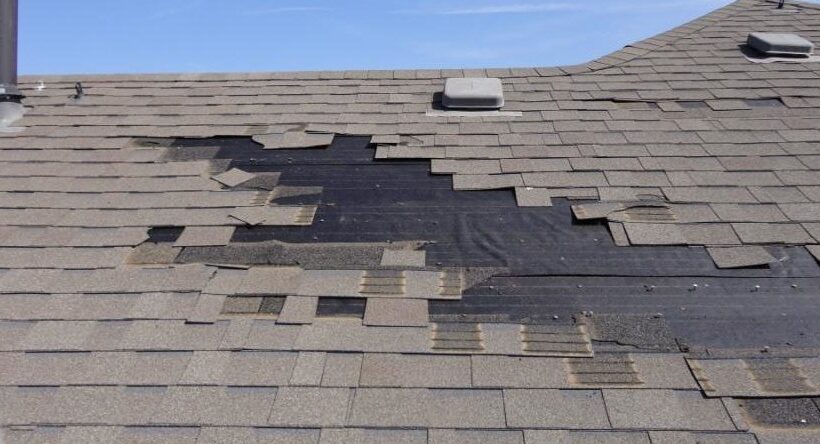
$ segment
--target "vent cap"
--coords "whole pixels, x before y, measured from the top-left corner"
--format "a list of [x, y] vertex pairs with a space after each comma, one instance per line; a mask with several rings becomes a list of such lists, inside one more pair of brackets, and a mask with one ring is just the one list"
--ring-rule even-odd
[[813, 43], [795, 34], [777, 33], [753, 32], [748, 35], [747, 44], [752, 48], [767, 55], [787, 55], [809, 57], [813, 52], [814, 47]]
[[442, 105], [447, 108], [468, 109], [500, 109], [504, 104], [503, 90], [501, 81], [497, 78], [448, 78], [445, 82], [444, 92], [442, 98]]

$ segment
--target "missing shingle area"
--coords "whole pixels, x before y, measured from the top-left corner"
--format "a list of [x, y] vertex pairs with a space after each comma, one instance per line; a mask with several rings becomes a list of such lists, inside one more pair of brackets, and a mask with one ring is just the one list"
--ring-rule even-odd
[[[379, 269], [386, 243], [425, 241], [426, 268], [438, 270], [474, 268], [505, 269], [514, 274], [646, 274], [681, 273], [679, 266], [669, 261], [657, 260], [658, 255], [683, 261], [691, 272], [715, 273], [716, 269], [704, 249], [659, 247], [616, 248], [605, 222], [581, 225], [567, 219], [569, 202], [559, 196], [552, 199], [553, 207], [518, 207], [513, 189], [462, 192], [453, 190], [451, 176], [431, 175], [429, 160], [374, 160], [374, 147], [369, 136], [338, 136], [327, 150], [264, 150], [244, 138], [224, 139], [218, 158], [229, 159], [232, 167], [259, 174], [272, 171], [282, 172], [278, 186], [295, 187], [323, 187], [313, 225], [302, 227], [257, 225], [237, 227], [230, 244], [224, 247], [186, 247], [177, 259], [179, 263], [207, 263], [296, 265], [309, 269], [348, 269], [342, 264], [353, 257], [357, 269]], [[678, 227], [665, 204], [658, 208], [634, 209], [613, 214], [616, 222], [659, 222]], [[264, 242], [279, 242], [299, 247], [301, 257], [294, 257], [295, 251], [280, 251], [271, 258], [271, 247]], [[339, 253], [332, 262], [318, 261], [320, 250], [333, 245]], [[591, 252], [608, 260], [591, 265], [583, 258]], [[671, 204], [682, 220], [687, 219], [689, 207]], [[477, 207], [488, 217], [473, 217]], [[557, 241], [554, 233], [560, 233], [561, 241]], [[433, 210], [445, 206], [449, 211]], [[572, 244], [571, 248], [554, 246]], [[382, 140], [396, 142], [394, 137]]]
[[148, 230], [148, 237], [147, 242], [152, 242], [156, 243], [163, 242], [175, 242], [181, 235], [185, 227], [174, 227], [156, 226], [158, 227], [153, 227]]
[[316, 317], [345, 318], [350, 318], [363, 319], [365, 313], [367, 298], [329, 297], [319, 297], [316, 312]]
[[761, 108], [782, 107], [786, 106], [781, 97], [774, 97], [770, 98], [742, 99], [713, 99], [708, 102], [704, 100], [672, 100], [659, 102], [651, 101], [614, 101], [620, 109], [639, 110], [661, 109], [665, 111], [695, 111], [699, 110], [710, 111], [720, 111], [723, 107], [727, 111], [736, 110], [738, 101], [743, 103], [750, 108]]
[[759, 99], [744, 99], [745, 103], [751, 107], [755, 108], [759, 108], [780, 107], [785, 106], [781, 98], [761, 98]]

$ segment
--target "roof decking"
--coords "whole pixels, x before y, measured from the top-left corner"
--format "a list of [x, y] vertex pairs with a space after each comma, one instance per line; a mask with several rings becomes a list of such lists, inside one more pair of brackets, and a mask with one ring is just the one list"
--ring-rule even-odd
[[[685, 25], [587, 64], [560, 68], [29, 77], [22, 79], [27, 111], [20, 133], [0, 135], [0, 441], [102, 441], [467, 442], [709, 441], [754, 442], [817, 439], [819, 393], [820, 235], [820, 63], [753, 63], [740, 48], [750, 31], [791, 32], [820, 43], [820, 8], [800, 4], [776, 12], [773, 2], [742, 0]], [[432, 103], [447, 77], [501, 77], [506, 103], [500, 112], [449, 112]], [[84, 96], [72, 99], [76, 80], [83, 82]]]

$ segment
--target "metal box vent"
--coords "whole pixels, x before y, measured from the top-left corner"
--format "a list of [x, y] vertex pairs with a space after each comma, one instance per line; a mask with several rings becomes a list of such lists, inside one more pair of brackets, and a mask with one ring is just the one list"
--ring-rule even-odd
[[444, 91], [442, 97], [442, 104], [445, 108], [456, 109], [500, 109], [504, 104], [503, 90], [501, 81], [497, 78], [448, 78], [445, 82]]
[[755, 32], [748, 34], [747, 45], [761, 53], [768, 55], [807, 57], [812, 55], [814, 47], [813, 43], [800, 36], [794, 34], [778, 33]]

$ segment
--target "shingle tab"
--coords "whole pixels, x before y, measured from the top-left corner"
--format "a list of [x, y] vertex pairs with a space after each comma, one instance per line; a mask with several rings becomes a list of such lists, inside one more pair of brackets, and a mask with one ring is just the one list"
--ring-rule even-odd
[[421, 427], [444, 428], [505, 428], [504, 409], [504, 402], [500, 391], [492, 390], [471, 390], [360, 388], [356, 392], [350, 415], [349, 424], [354, 426], [377, 427]]
[[[277, 394], [277, 389], [271, 388], [187, 387], [169, 387], [161, 402], [151, 416], [150, 422], [154, 424], [231, 425], [265, 425], [271, 407]], [[209, 405], [208, 409], [203, 409], [202, 405]]]
[[318, 426], [323, 427], [344, 425], [352, 390], [345, 388], [295, 387], [281, 387], [278, 392], [267, 422], [271, 425], [282, 426], [296, 426], [303, 427]]
[[704, 399], [699, 391], [643, 390], [604, 390], [604, 397], [610, 419], [614, 428], [640, 428], [686, 430], [715, 430], [734, 431], [735, 427], [718, 399]]
[[428, 301], [424, 299], [413, 299], [371, 298], [367, 303], [363, 323], [366, 325], [408, 327], [423, 327], [428, 325]]
[[470, 358], [466, 356], [409, 355], [379, 354], [366, 353], [362, 364], [360, 386], [365, 387], [416, 387], [439, 388], [471, 388], [471, 381]]
[[541, 390], [531, 389], [527, 390], [513, 389], [504, 391], [504, 396], [507, 415], [507, 423], [512, 427], [535, 428], [551, 428], [574, 429], [580, 428], [595, 429], [611, 428], [609, 422], [600, 391], [576, 390]]

